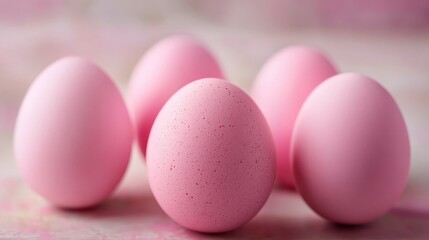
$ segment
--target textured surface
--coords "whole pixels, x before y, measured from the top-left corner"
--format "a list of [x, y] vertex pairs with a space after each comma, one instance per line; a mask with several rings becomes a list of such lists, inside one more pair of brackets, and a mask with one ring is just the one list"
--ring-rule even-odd
[[161, 110], [154, 124], [150, 134], [147, 153], [147, 165], [149, 182], [154, 195], [165, 212], [180, 224], [191, 229], [203, 232], [223, 232], [237, 228], [247, 222], [257, 214], [270, 194], [275, 178], [275, 153], [271, 133], [264, 117], [250, 96], [234, 85], [221, 79], [207, 78], [190, 83], [173, 95]]
[[[426, 24], [422, 29], [398, 30], [398, 21], [393, 22], [391, 30], [379, 29], [380, 25], [388, 25], [385, 15], [373, 14], [379, 24], [369, 20], [362, 22], [361, 26], [370, 26], [378, 30], [353, 29], [289, 28], [274, 22], [284, 16], [299, 15], [300, 21], [292, 21], [298, 25], [310, 20], [315, 26], [320, 26], [320, 14], [312, 18], [300, 13], [304, 10], [317, 11], [301, 1], [286, 1], [274, 0], [280, 4], [268, 6], [265, 1], [254, 2], [243, 8], [243, 4], [229, 5], [218, 1], [193, 1], [195, 5], [187, 6], [171, 1], [127, 1], [85, 1], [87, 5], [74, 1], [68, 4], [63, 1], [31, 0], [32, 5], [3, 0], [8, 4], [16, 3], [14, 7], [0, 7], [0, 125], [0, 239], [149, 239], [265, 239], [429, 239], [429, 151], [429, 67], [429, 35]], [[228, 79], [247, 91], [264, 62], [277, 51], [292, 44], [308, 44], [316, 46], [328, 54], [340, 71], [362, 73], [376, 79], [392, 93], [404, 114], [409, 129], [412, 149], [412, 159], [410, 180], [399, 205], [385, 216], [371, 224], [360, 227], [347, 228], [330, 224], [313, 213], [296, 194], [277, 187], [260, 213], [246, 225], [231, 233], [212, 235], [197, 234], [183, 229], [167, 217], [156, 203], [147, 185], [146, 170], [138, 151], [134, 151], [133, 159], [125, 180], [112, 198], [98, 208], [75, 212], [56, 210], [32, 192], [20, 179], [12, 154], [12, 134], [18, 107], [30, 83], [48, 64], [65, 55], [73, 54], [84, 55], [93, 60], [109, 73], [125, 92], [132, 69], [146, 50], [163, 37], [179, 32], [189, 32], [196, 35], [210, 48], [221, 64]], [[367, 19], [368, 14], [359, 14], [358, 9], [365, 10], [364, 5], [359, 8], [350, 6], [351, 1], [339, 1], [350, 11], [339, 11], [331, 4], [326, 10], [326, 15], [339, 25], [347, 24], [343, 20], [356, 16]], [[393, 8], [402, 9], [397, 14], [398, 18], [409, 18], [414, 21], [418, 21], [414, 14], [401, 5], [411, 1], [393, 2], [389, 0], [384, 0], [392, 13], [397, 11]], [[34, 2], [56, 2], [54, 6], [48, 7]], [[424, 16], [428, 16], [426, 8], [415, 5]], [[24, 8], [24, 14], [16, 14], [16, 7]], [[342, 13], [342, 17], [334, 16], [338, 11]], [[207, 9], [206, 13], [197, 9]]]

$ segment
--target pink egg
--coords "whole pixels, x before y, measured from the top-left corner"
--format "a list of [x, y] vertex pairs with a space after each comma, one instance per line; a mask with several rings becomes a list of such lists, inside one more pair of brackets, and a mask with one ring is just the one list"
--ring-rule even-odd
[[327, 58], [323, 54], [312, 48], [301, 46], [295, 46], [286, 48], [279, 52], [267, 61], [260, 72], [254, 84], [252, 91], [252, 96], [266, 117], [272, 132], [276, 149], [277, 163], [277, 178], [286, 186], [290, 188], [294, 188], [293, 177], [290, 161], [290, 145], [291, 137], [296, 117], [304, 101], [313, 89], [320, 83], [326, 79], [336, 74], [336, 70]]
[[292, 154], [296, 185], [299, 192], [312, 209], [325, 218], [331, 221], [344, 224], [363, 224], [374, 220], [389, 211], [400, 197], [406, 185], [410, 166], [410, 145], [406, 126], [400, 110], [391, 95], [380, 85], [372, 79], [354, 73], [346, 73], [337, 75], [327, 80], [315, 89], [305, 102], [299, 114], [293, 135], [292, 146]]
[[111, 194], [121, 179], [127, 166], [129, 160], [133, 134], [131, 122], [124, 102], [118, 90], [110, 78], [100, 69], [88, 60], [77, 57], [68, 57], [57, 61], [44, 70], [37, 78], [29, 89], [20, 109], [15, 130], [15, 154], [19, 169], [24, 180], [36, 192], [57, 206], [69, 208], [82, 208], [92, 206], [100, 202]]
[[265, 119], [257, 106], [247, 94], [234, 85], [223, 80], [217, 79], [203, 79], [188, 84], [171, 97], [160, 112], [154, 123], [149, 139], [147, 151], [147, 163], [149, 183], [155, 197], [162, 208], [170, 217], [178, 223], [190, 229], [203, 232], [223, 232], [237, 228], [253, 218], [265, 203], [271, 191], [275, 177], [275, 152], [272, 137]]
[[209, 77], [224, 78], [219, 66], [214, 58], [208, 50], [200, 43], [191, 37], [179, 35], [167, 38], [161, 41], [151, 48], [143, 57], [135, 68], [131, 78], [130, 92], [132, 109], [136, 126], [139, 145], [143, 154], [145, 154], [148, 137], [153, 123], [158, 113], [167, 100], [178, 90], [189, 82], [202, 78]]

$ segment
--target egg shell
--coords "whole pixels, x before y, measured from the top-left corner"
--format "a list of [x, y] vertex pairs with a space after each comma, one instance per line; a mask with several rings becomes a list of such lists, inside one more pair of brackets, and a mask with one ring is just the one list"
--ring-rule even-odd
[[290, 145], [291, 137], [296, 118], [301, 107], [306, 98], [316, 86], [326, 79], [336, 74], [336, 70], [328, 59], [320, 52], [314, 48], [303, 46], [294, 46], [282, 49], [266, 62], [257, 77], [253, 87], [251, 95], [266, 117], [272, 132], [276, 149], [277, 167], [277, 177], [280, 181], [284, 185], [290, 188], [294, 188], [293, 178], [293, 174], [290, 161]]
[[35, 80], [25, 96], [18, 115], [15, 132], [15, 156], [21, 174], [26, 183], [40, 195], [59, 207], [72, 208], [80, 208], [89, 207], [99, 203], [111, 194], [121, 179], [129, 161], [133, 134], [131, 122], [124, 102], [117, 88], [108, 76], [100, 69], [88, 60], [78, 57], [66, 57], [55, 62], [45, 69]]
[[234, 85], [223, 80], [210, 78], [195, 81], [187, 85], [174, 94], [161, 110], [153, 126], [149, 139], [147, 153], [147, 163], [149, 183], [155, 197], [162, 208], [170, 217], [178, 223], [190, 229], [203, 232], [223, 232], [237, 228], [252, 219], [264, 205], [271, 191], [275, 177], [275, 152], [272, 137], [265, 119], [257, 106], [247, 94]]
[[183, 35], [178, 35], [163, 39], [147, 51], [135, 68], [131, 78], [130, 90], [131, 106], [137, 131], [137, 135], [140, 148], [143, 154], [145, 154], [148, 137], [153, 123], [158, 113], [167, 100], [179, 89], [192, 81], [207, 77], [223, 78], [222, 71], [214, 58], [204, 45], [189, 36]]
[[331, 221], [343, 224], [363, 224], [374, 220], [389, 211], [400, 197], [406, 185], [409, 172], [410, 158], [410, 145], [406, 126], [400, 110], [392, 97], [383, 87], [373, 80], [367, 77], [351, 73], [347, 73], [334, 76], [318, 86], [305, 102], [299, 114], [293, 136], [292, 151], [293, 165], [296, 183], [299, 192], [312, 209], [325, 218]]

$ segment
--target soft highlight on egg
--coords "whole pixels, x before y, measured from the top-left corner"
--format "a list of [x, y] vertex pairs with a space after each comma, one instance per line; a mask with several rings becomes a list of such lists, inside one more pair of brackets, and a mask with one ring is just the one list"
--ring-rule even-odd
[[343, 73], [335, 76], [320, 84], [311, 94], [305, 102], [298, 116], [292, 139], [292, 157], [297, 189], [304, 199], [313, 210], [323, 217], [333, 222], [344, 224], [363, 224], [373, 221], [389, 211], [399, 199], [406, 185], [410, 166], [410, 146], [406, 124], [399, 108], [392, 96], [377, 82], [367, 77], [352, 73]]
[[272, 132], [276, 149], [277, 175], [278, 180], [284, 185], [290, 188], [294, 188], [293, 173], [291, 166], [290, 153], [290, 143], [296, 117], [303, 103], [307, 97], [316, 86], [326, 79], [336, 74], [336, 70], [327, 57], [317, 50], [313, 48], [305, 46], [291, 46], [283, 49], [277, 53], [266, 62], [260, 71], [253, 86], [251, 95], [264, 114], [268, 122]]
[[46, 68], [33, 83], [27, 93], [20, 108], [16, 124], [14, 144], [16, 161], [23, 179], [33, 190], [55, 205], [67, 208], [84, 208], [93, 206], [101, 202], [112, 193], [120, 181], [126, 169], [129, 160], [133, 135], [131, 123], [125, 104], [120, 93], [110, 78], [99, 68], [88, 60], [78, 57], [66, 57], [55, 62]]
[[131, 76], [130, 89], [131, 108], [136, 129], [138, 142], [142, 153], [145, 154], [148, 137], [153, 123], [158, 113], [167, 100], [178, 90], [185, 85], [201, 78], [211, 77], [218, 78], [224, 78], [223, 74], [216, 60], [204, 45], [192, 37], [184, 35], [179, 35], [166, 38], [160, 41], [148, 50], [136, 66]]

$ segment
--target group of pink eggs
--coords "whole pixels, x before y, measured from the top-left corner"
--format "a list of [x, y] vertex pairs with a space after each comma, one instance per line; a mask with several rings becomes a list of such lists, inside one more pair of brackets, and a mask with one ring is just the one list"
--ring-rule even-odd
[[381, 216], [394, 206], [405, 188], [409, 171], [410, 147], [406, 126], [400, 110], [391, 95], [379, 84], [370, 78], [352, 73], [338, 73], [327, 58], [315, 49], [303, 46], [288, 47], [275, 54], [264, 66], [257, 77], [250, 96], [238, 87], [226, 80], [217, 62], [204, 46], [190, 36], [174, 36], [162, 40], [148, 51], [136, 67], [131, 77], [129, 109], [112, 80], [99, 68], [88, 60], [78, 57], [69, 57], [56, 61], [40, 74], [29, 89], [20, 109], [15, 129], [15, 155], [22, 177], [34, 191], [57, 206], [67, 208], [86, 208], [100, 203], [112, 193], [123, 176], [128, 164], [134, 137], [138, 139], [140, 149], [145, 156], [149, 183], [155, 198], [167, 215], [184, 227], [201, 232], [223, 232], [238, 228], [253, 218], [265, 203], [272, 190], [276, 175], [279, 182], [298, 192], [312, 209], [327, 220], [342, 224], [365, 224]]

